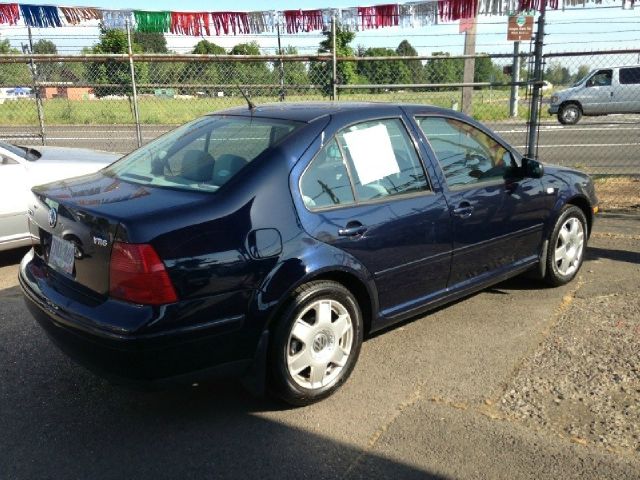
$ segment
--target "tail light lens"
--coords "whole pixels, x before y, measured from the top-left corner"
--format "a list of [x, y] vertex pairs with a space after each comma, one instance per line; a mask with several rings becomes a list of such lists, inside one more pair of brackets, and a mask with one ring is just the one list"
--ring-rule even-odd
[[110, 264], [110, 283], [109, 290], [112, 297], [134, 303], [150, 305], [158, 305], [172, 303], [177, 301], [177, 295], [164, 265], [151, 245], [145, 244], [134, 244], [119, 242], [115, 242], [112, 249]]

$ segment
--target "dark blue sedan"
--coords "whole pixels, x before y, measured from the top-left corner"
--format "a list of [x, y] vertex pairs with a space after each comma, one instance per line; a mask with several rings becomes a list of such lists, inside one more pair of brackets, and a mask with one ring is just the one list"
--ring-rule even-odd
[[238, 108], [202, 117], [167, 134], [94, 174], [33, 188], [35, 199], [29, 209], [31, 233], [39, 240], [21, 263], [20, 282], [30, 311], [58, 346], [87, 367], [113, 378], [152, 382], [195, 381], [216, 375], [241, 375], [254, 390], [266, 388], [291, 404], [303, 405], [322, 399], [336, 390], [352, 373], [365, 335], [527, 271], [556, 286], [573, 280], [582, 263], [597, 204], [592, 182], [586, 174], [524, 158], [488, 129], [463, 114], [430, 106], [351, 103], [300, 103]]

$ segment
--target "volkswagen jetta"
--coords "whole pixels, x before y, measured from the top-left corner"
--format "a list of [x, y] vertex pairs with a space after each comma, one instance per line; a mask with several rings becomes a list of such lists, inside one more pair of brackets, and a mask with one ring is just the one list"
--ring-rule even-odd
[[21, 263], [20, 282], [30, 311], [50, 336], [68, 355], [103, 375], [147, 382], [195, 381], [215, 375], [242, 375], [256, 390], [265, 387], [286, 401], [300, 406], [324, 398], [336, 390], [352, 373], [365, 335], [527, 271], [555, 286], [571, 281], [580, 269], [597, 205], [593, 184], [586, 174], [525, 158], [486, 127], [462, 114], [430, 106], [352, 103], [305, 103], [239, 108], [204, 116], [169, 133], [94, 174], [34, 188], [35, 200], [30, 216], [31, 234], [39, 240]]

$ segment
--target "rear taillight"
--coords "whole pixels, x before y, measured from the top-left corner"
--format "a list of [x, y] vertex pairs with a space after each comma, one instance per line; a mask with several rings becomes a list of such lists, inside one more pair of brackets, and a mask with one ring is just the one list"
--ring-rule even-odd
[[150, 305], [168, 304], [177, 301], [177, 295], [164, 265], [151, 245], [145, 244], [134, 244], [119, 242], [114, 242], [110, 262], [110, 281], [109, 292], [112, 297], [134, 303]]

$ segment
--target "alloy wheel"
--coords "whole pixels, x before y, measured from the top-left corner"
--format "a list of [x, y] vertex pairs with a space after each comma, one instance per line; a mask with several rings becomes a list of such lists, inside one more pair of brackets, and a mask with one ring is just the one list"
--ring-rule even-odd
[[288, 371], [295, 383], [306, 389], [320, 389], [330, 384], [336, 380], [347, 363], [353, 346], [354, 328], [352, 319], [347, 309], [337, 300], [321, 299], [310, 304], [296, 319], [291, 328], [287, 345], [287, 365]]
[[554, 252], [554, 259], [558, 272], [565, 277], [571, 275], [579, 268], [584, 248], [584, 229], [582, 223], [577, 217], [569, 217], [563, 224], [559, 231]]

